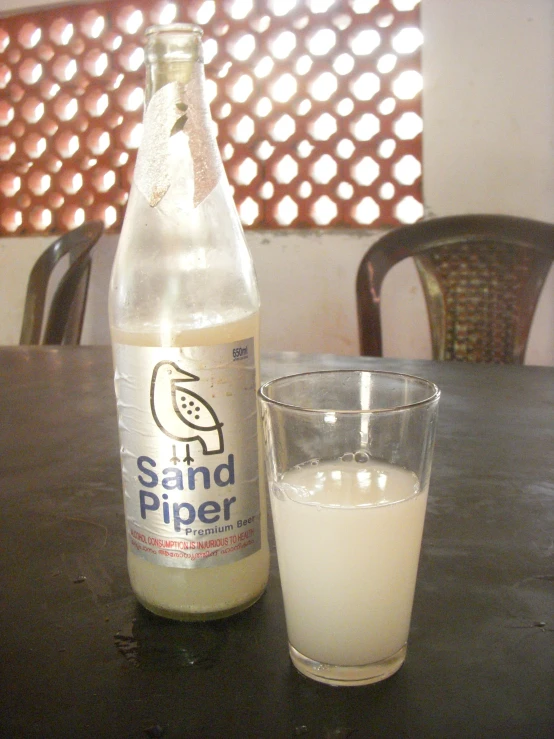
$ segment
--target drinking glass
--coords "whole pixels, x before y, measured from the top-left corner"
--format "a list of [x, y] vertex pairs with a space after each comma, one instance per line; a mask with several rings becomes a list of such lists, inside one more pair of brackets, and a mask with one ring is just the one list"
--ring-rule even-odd
[[440, 391], [431, 381], [397, 373], [356, 370], [311, 372], [275, 379], [262, 385], [258, 393], [262, 418], [266, 464], [291, 658], [299, 672], [320, 682], [335, 685], [361, 685], [384, 680], [400, 668], [405, 659], [425, 513]]

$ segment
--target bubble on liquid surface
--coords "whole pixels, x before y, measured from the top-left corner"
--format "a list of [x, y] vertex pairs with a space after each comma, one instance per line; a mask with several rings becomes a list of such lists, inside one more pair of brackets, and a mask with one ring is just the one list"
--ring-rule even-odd
[[313, 493], [310, 489], [300, 486], [291, 485], [281, 481], [279, 482], [272, 482], [270, 485], [271, 494], [278, 500], [284, 501], [289, 500], [295, 501], [297, 502], [308, 501], [312, 498]]
[[358, 463], [363, 464], [369, 463], [370, 457], [366, 452], [362, 451], [358, 451], [354, 456], [354, 460]]
[[283, 501], [287, 498], [283, 488], [285, 486], [281, 483], [271, 483], [270, 487], [271, 493], [276, 499]]
[[344, 462], [350, 462], [354, 461], [354, 454], [352, 453], [346, 453], [342, 455], [340, 459]]

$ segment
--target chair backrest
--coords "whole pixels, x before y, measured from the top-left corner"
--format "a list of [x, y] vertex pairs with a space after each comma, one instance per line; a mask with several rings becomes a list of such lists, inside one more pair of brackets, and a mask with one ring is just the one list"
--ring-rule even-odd
[[[37, 260], [29, 276], [20, 340], [20, 344], [79, 344], [83, 325], [91, 266], [91, 251], [103, 233], [104, 225], [101, 220], [88, 222], [61, 236], [52, 243]], [[45, 305], [48, 286], [53, 270], [65, 255], [69, 255], [69, 264], [56, 289], [51, 302], [48, 315], [45, 319]]]
[[533, 317], [542, 287], [554, 258], [554, 225], [518, 217], [494, 215], [461, 215], [431, 219], [395, 229], [378, 240], [363, 258], [358, 272], [356, 284], [361, 353], [368, 356], [382, 356], [382, 340], [380, 314], [381, 290], [385, 275], [397, 262], [413, 256], [421, 280], [428, 310], [434, 359], [505, 363], [522, 363]]

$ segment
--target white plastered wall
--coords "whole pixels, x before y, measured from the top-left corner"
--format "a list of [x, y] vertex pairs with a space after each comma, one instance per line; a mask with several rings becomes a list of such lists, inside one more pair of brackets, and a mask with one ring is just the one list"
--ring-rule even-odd
[[[425, 41], [423, 58], [424, 92], [424, 193], [428, 215], [476, 212], [506, 213], [554, 222], [554, 3], [550, 0], [422, 0], [422, 22]], [[306, 352], [358, 353], [355, 301], [355, 274], [361, 258], [378, 234], [370, 231], [293, 231], [271, 232], [249, 232], [248, 237], [259, 279], [262, 302], [262, 348]], [[386, 280], [383, 295], [385, 351], [389, 356], [430, 357], [430, 344], [422, 295], [414, 266], [408, 262], [398, 265]], [[50, 239], [18, 239], [0, 238], [0, 297], [3, 319], [0, 329], [0, 344], [18, 343], [26, 280], [32, 264]], [[106, 299], [108, 278], [117, 238], [105, 236], [96, 249], [83, 343], [108, 343]], [[550, 272], [535, 318], [526, 359], [529, 364], [554, 364], [554, 269]], [[14, 6], [19, 0], [3, 0]]]

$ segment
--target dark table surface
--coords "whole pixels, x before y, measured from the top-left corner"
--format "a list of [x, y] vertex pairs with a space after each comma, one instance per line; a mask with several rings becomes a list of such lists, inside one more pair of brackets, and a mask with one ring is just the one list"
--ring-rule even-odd
[[180, 624], [156, 618], [137, 605], [127, 579], [117, 431], [109, 348], [0, 348], [0, 737], [15, 738], [113, 737], [216, 738], [248, 737], [393, 738], [554, 738], [554, 368], [495, 366], [270, 353], [263, 360], [263, 378], [323, 367], [369, 367], [405, 371], [435, 380], [442, 390], [439, 429], [407, 661], [390, 680], [368, 687], [332, 688], [301, 677], [289, 662], [279, 579], [274, 552], [268, 591], [248, 612], [210, 624]]

